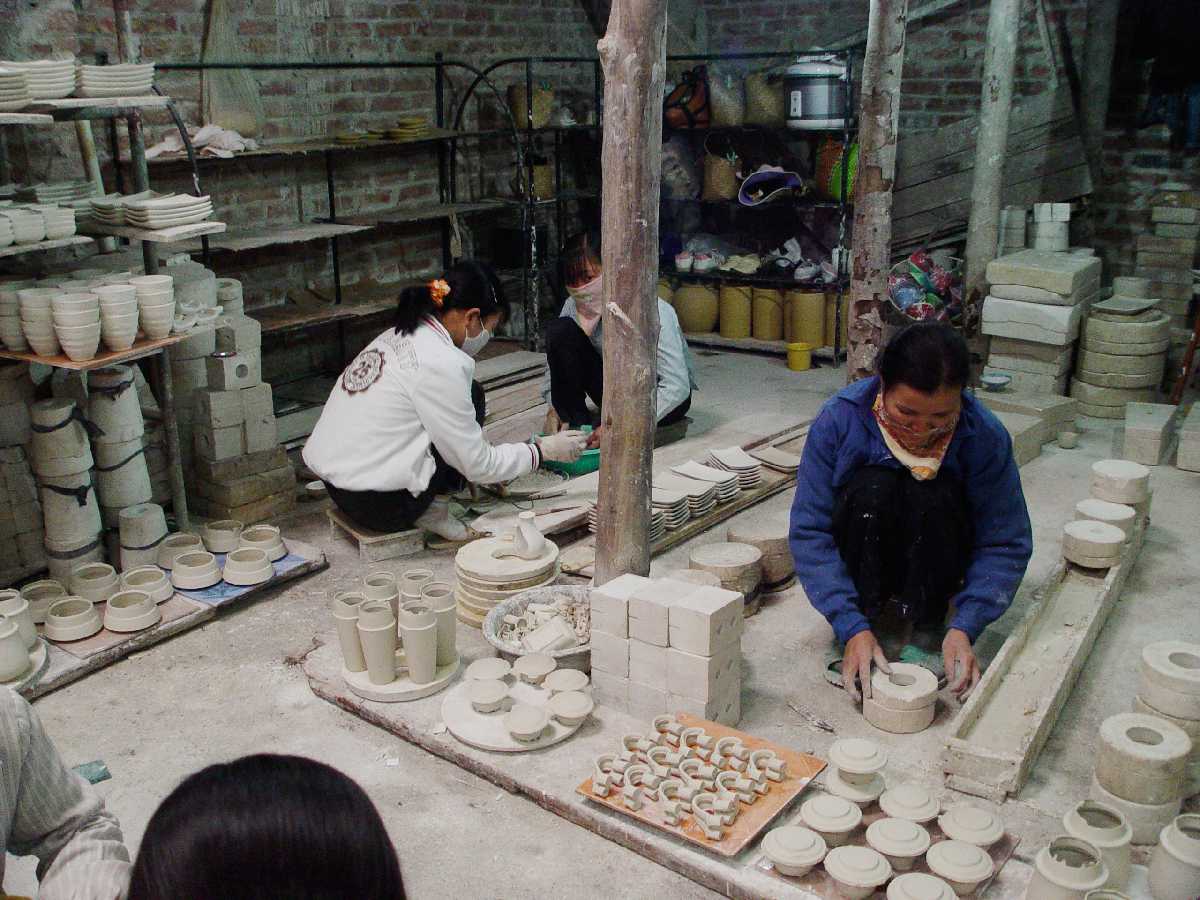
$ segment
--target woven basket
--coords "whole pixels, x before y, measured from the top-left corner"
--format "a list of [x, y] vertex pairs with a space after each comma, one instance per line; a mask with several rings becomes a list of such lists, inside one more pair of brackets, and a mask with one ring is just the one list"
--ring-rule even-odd
[[740, 80], [728, 74], [720, 73], [710, 73], [708, 89], [711, 115], [711, 126], [718, 127], [739, 126], [743, 124], [745, 119], [745, 100], [743, 84]]
[[717, 291], [708, 286], [699, 284], [688, 284], [680, 287], [674, 294], [674, 305], [683, 333], [712, 333], [716, 328], [719, 316], [719, 301]]
[[[554, 97], [554, 90], [546, 88], [537, 87], [533, 88], [533, 128], [540, 128], [548, 126]], [[517, 127], [522, 129], [527, 127], [528, 113], [525, 84], [510, 85], [507, 89], [508, 103]]]
[[728, 339], [741, 339], [749, 337], [752, 331], [752, 293], [750, 287], [743, 285], [724, 285], [720, 288], [719, 301], [719, 313], [720, 335]]
[[702, 198], [706, 200], [732, 200], [738, 196], [739, 183], [736, 172], [736, 164], [729, 159], [706, 152], [704, 159], [704, 184], [702, 194]]
[[784, 299], [782, 290], [774, 289], [755, 288], [752, 295], [753, 315], [753, 324], [752, 335], [755, 339], [767, 341], [778, 341], [784, 338]]
[[552, 166], [548, 164], [532, 165], [532, 178], [533, 190], [535, 198], [541, 200], [550, 199], [555, 196], [554, 185], [554, 171]]
[[771, 83], [765, 71], [748, 75], [745, 80], [745, 89], [746, 99], [744, 120], [746, 124], [781, 126], [785, 123], [786, 113], [784, 86], [781, 80]]
[[668, 279], [664, 278], [659, 278], [657, 285], [657, 296], [674, 307], [674, 289]]
[[788, 313], [785, 328], [785, 339], [790, 342], [803, 342], [815, 347], [826, 347], [825, 332], [825, 295], [823, 291], [801, 290], [794, 290], [787, 293], [786, 300]]

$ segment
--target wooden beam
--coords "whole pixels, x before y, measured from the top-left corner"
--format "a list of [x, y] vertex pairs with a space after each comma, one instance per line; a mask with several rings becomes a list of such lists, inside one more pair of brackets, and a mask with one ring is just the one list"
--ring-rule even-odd
[[997, 253], [1002, 184], [1012, 102], [1013, 78], [1020, 20], [1021, 0], [991, 0], [983, 72], [978, 136], [975, 148], [970, 214], [965, 255], [966, 272], [964, 289], [968, 326], [977, 320], [985, 292], [985, 268]]
[[605, 323], [604, 362], [604, 393], [599, 484], [596, 580], [599, 585], [623, 573], [649, 574], [650, 549], [648, 539], [656, 393], [656, 351], [659, 328], [656, 285], [657, 277], [662, 121], [661, 108], [665, 76], [666, 0], [614, 0], [606, 36], [597, 44], [604, 74], [602, 253], [605, 261], [602, 299]]
[[1120, 0], [1088, 0], [1082, 80], [1088, 87], [1081, 97], [1083, 137], [1093, 181], [1099, 184], [1103, 166], [1103, 141], [1111, 88]]
[[863, 63], [857, 192], [854, 214], [847, 362], [847, 379], [852, 381], [873, 375], [882, 337], [881, 310], [885, 295], [890, 264], [892, 192], [896, 166], [896, 148], [908, 0], [871, 0], [867, 44]]

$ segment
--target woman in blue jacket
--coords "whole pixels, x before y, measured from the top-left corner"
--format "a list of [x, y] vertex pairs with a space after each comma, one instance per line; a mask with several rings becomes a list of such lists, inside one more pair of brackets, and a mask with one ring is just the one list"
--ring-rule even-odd
[[1016, 593], [1032, 551], [1031, 527], [1008, 432], [989, 410], [964, 390], [969, 380], [969, 351], [963, 338], [946, 324], [921, 322], [896, 335], [880, 356], [878, 375], [852, 384], [827, 401], [811, 428], [804, 449], [791, 516], [790, 541], [799, 577], [813, 606], [826, 617], [844, 648], [841, 669], [844, 686], [856, 701], [870, 694], [871, 663], [887, 672], [888, 663], [875, 633], [944, 630], [941, 656], [954, 693], [962, 700], [981, 678], [972, 644], [985, 627], [1005, 612]]

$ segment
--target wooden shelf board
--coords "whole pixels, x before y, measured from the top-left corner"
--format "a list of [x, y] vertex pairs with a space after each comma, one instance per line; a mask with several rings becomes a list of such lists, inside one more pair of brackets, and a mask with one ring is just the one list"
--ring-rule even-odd
[[257, 310], [252, 310], [247, 313], [260, 322], [264, 334], [277, 334], [305, 329], [330, 323], [366, 317], [393, 310], [396, 302], [390, 299], [368, 303], [331, 305], [315, 309], [290, 306], [280, 306]]
[[93, 238], [77, 234], [70, 237], [54, 240], [45, 241], [29, 244], [14, 244], [0, 249], [0, 257], [14, 256], [32, 252], [51, 250], [65, 247], [93, 243]]
[[227, 227], [224, 222], [206, 221], [156, 230], [141, 229], [128, 226], [119, 226], [103, 224], [91, 219], [82, 219], [78, 226], [80, 230], [90, 234], [121, 237], [134, 240], [158, 243], [179, 243], [202, 235], [215, 234], [225, 232]]
[[110, 365], [131, 361], [155, 354], [164, 348], [177, 343], [187, 338], [189, 334], [175, 334], [159, 340], [151, 341], [144, 338], [128, 350], [118, 351], [100, 351], [93, 359], [77, 362], [70, 359], [64, 355], [45, 357], [32, 353], [0, 350], [0, 358], [33, 363], [39, 363], [53, 367], [78, 371], [87, 371]]
[[367, 212], [354, 216], [340, 218], [340, 222], [361, 226], [394, 225], [436, 220], [451, 216], [498, 211], [518, 208], [513, 201], [501, 200], [482, 200], [476, 201], [445, 204], [437, 203], [411, 205], [378, 212]]
[[0, 112], [0, 125], [28, 125], [51, 124], [55, 121], [52, 116], [48, 114], [44, 114], [17, 112]]
[[[224, 235], [209, 242], [210, 250], [238, 253], [267, 247], [321, 240], [370, 230], [370, 226], [340, 223], [298, 223], [294, 226], [269, 229], [251, 229], [227, 231]], [[182, 249], [187, 253], [202, 252], [202, 241], [192, 238]]]

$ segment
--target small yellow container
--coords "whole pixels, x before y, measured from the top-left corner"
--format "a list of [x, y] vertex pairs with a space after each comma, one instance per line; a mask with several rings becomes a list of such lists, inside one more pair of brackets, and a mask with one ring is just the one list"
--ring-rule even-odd
[[794, 371], [804, 371], [811, 369], [811, 353], [812, 347], [809, 343], [795, 342], [786, 344], [788, 368]]

